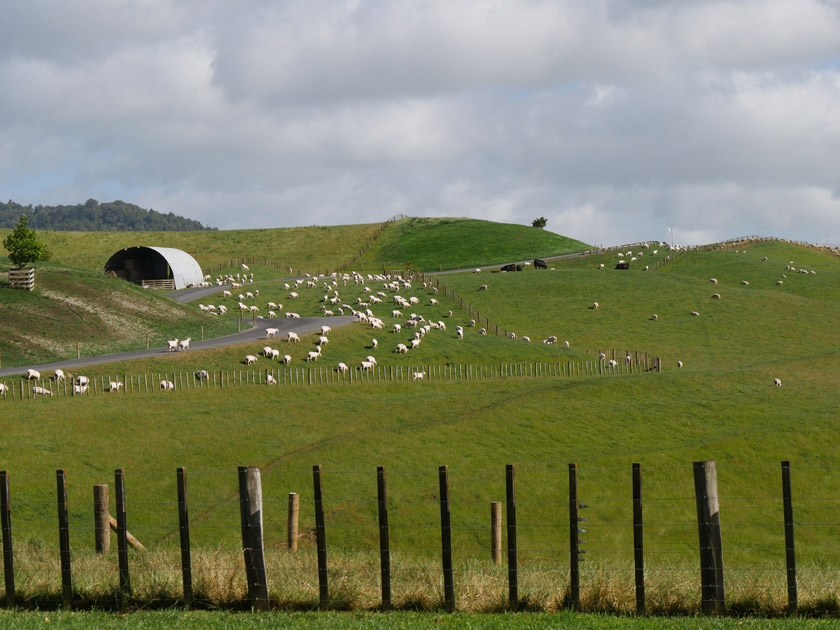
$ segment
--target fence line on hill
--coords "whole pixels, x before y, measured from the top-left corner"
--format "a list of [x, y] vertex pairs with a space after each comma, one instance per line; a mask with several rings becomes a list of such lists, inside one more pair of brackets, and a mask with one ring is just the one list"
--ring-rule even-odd
[[[44, 496], [36, 472], [0, 470], [5, 607], [55, 605], [73, 607], [84, 595], [79, 573], [95, 573], [87, 589], [99, 589], [102, 600], [143, 608], [151, 604], [239, 607], [242, 599], [254, 610], [271, 607], [415, 609], [418, 605], [450, 612], [475, 605], [475, 591], [484, 592], [483, 611], [567, 608], [629, 614], [700, 612], [709, 615], [756, 613], [794, 615], [801, 611], [837, 614], [833, 584], [815, 584], [811, 578], [836, 574], [836, 561], [829, 562], [822, 573], [806, 560], [839, 553], [831, 541], [838, 525], [823, 515], [827, 501], [836, 506], [837, 495], [791, 481], [814, 472], [822, 478], [837, 477], [837, 466], [728, 466], [710, 460], [666, 467], [561, 465], [476, 468], [470, 465], [413, 471], [370, 466], [364, 470], [331, 470], [315, 464], [310, 472], [273, 466], [190, 472], [193, 521], [189, 517], [186, 469], [153, 474], [114, 470], [115, 518], [111, 516], [108, 486], [88, 471], [56, 470], [57, 495]], [[54, 529], [34, 529], [30, 514], [50, 512], [58, 508], [58, 550], [54, 546]], [[220, 538], [241, 541], [222, 552], [219, 544], [195, 542]], [[761, 486], [745, 497], [741, 476]], [[118, 562], [113, 562], [109, 528], [116, 532]], [[213, 602], [208, 592], [213, 584], [226, 588]], [[756, 553], [765, 563], [748, 564]], [[94, 503], [87, 491], [93, 480]]]
[[[280, 387], [296, 386], [351, 385], [427, 381], [451, 383], [497, 379], [585, 377], [627, 375], [661, 371], [661, 360], [643, 351], [607, 349], [599, 352], [608, 358], [583, 361], [522, 361], [478, 364], [474, 363], [419, 364], [381, 366], [375, 365], [369, 369], [354, 367], [342, 372], [338, 368], [304, 367], [241, 368], [232, 370], [206, 370], [206, 377], [199, 371], [160, 371], [138, 374], [119, 374], [90, 377], [85, 392], [76, 391], [77, 385], [67, 377], [61, 381], [43, 380], [36, 386], [31, 385], [24, 375], [17, 384], [8, 385], [0, 400], [27, 400], [42, 397], [70, 397], [94, 394], [124, 395], [154, 392], [163, 389], [162, 382], [172, 382], [172, 390], [207, 389], [225, 389], [233, 387], [275, 385]], [[110, 389], [110, 382], [121, 383], [113, 393]], [[41, 387], [50, 393], [36, 393], [34, 387]]]

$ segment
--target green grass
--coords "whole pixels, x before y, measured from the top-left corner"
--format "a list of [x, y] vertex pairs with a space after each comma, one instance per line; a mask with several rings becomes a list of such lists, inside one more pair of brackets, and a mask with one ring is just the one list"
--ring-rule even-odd
[[396, 222], [387, 228], [380, 237], [359, 261], [361, 267], [367, 269], [404, 269], [409, 262], [412, 269], [430, 272], [445, 269], [466, 268], [533, 258], [554, 256], [588, 250], [590, 246], [576, 240], [547, 231], [525, 226], [469, 219], [447, 218], [408, 218]]
[[[766, 243], [738, 255], [731, 251], [687, 253], [654, 272], [601, 270], [590, 261], [557, 262], [554, 271], [447, 276], [442, 279], [492, 320], [535, 340], [531, 343], [477, 335], [470, 327], [464, 340], [455, 339], [451, 331], [431, 331], [414, 355], [400, 357], [390, 351], [398, 335], [354, 326], [334, 331], [319, 368], [364, 358], [373, 334], [380, 340], [380, 364], [571, 359], [597, 349], [639, 349], [663, 356], [664, 373], [597, 377], [492, 379], [467, 383], [382, 383], [262, 388], [251, 387], [17, 402], [2, 401], [4, 469], [11, 471], [15, 523], [26, 523], [17, 540], [55, 554], [54, 497], [54, 470], [66, 467], [70, 484], [71, 533], [74, 549], [92, 546], [90, 485], [109, 482], [116, 467], [126, 468], [130, 530], [153, 549], [171, 549], [177, 540], [174, 479], [176, 466], [188, 467], [194, 546], [235, 551], [239, 535], [235, 467], [255, 464], [263, 470], [267, 545], [276, 550], [284, 539], [285, 502], [288, 491], [301, 493], [301, 532], [313, 531], [311, 465], [323, 464], [329, 553], [372, 551], [377, 546], [375, 465], [387, 465], [393, 546], [399, 553], [439, 557], [437, 465], [450, 465], [455, 553], [461, 562], [487, 558], [487, 503], [504, 498], [504, 464], [516, 464], [523, 589], [537, 589], [535, 565], [546, 561], [564, 572], [568, 545], [567, 462], [579, 463], [579, 497], [588, 505], [587, 563], [615, 574], [613, 588], [631, 585], [630, 464], [640, 461], [644, 472], [647, 563], [651, 571], [697, 564], [697, 538], [691, 462], [709, 458], [718, 462], [725, 557], [732, 587], [755, 584], [755, 609], [774, 609], [784, 597], [783, 584], [764, 591], [755, 576], [783, 576], [784, 544], [781, 520], [779, 461], [792, 460], [799, 563], [816, 571], [837, 567], [831, 524], [840, 482], [836, 474], [840, 461], [831, 444], [838, 413], [840, 339], [835, 331], [840, 302], [840, 259], [791, 245]], [[235, 366], [248, 348], [168, 356], [161, 362], [111, 367], [118, 373]], [[417, 311], [438, 317], [453, 309], [452, 323], [465, 322], [468, 316], [443, 299], [438, 307], [429, 306], [430, 292], [417, 283], [401, 295], [421, 297]], [[303, 290], [293, 309], [315, 315], [323, 287]], [[774, 283], [790, 260], [801, 261], [818, 274], [789, 274], [783, 286]], [[571, 342], [570, 350], [538, 343], [551, 333]], [[268, 285], [259, 299], [286, 298], [282, 285]], [[813, 601], [826, 583], [802, 584]], [[349, 284], [337, 289], [350, 300], [363, 294]], [[666, 601], [670, 586], [665, 579], [656, 587]], [[389, 323], [390, 305], [373, 308]], [[298, 363], [311, 337], [294, 350]], [[309, 553], [314, 543], [306, 537], [301, 545]], [[738, 610], [753, 610], [745, 597]], [[290, 343], [268, 343], [285, 351]]]
[[208, 612], [192, 612], [177, 610], [135, 613], [127, 615], [101, 612], [15, 612], [2, 614], [3, 626], [12, 630], [44, 627], [48, 622], [50, 627], [71, 628], [208, 628], [257, 628], [270, 627], [341, 630], [347, 628], [361, 629], [416, 630], [438, 628], [491, 629], [573, 629], [577, 630], [600, 629], [683, 630], [688, 628], [706, 630], [747, 630], [753, 628], [767, 628], [774, 630], [822, 629], [836, 627], [836, 621], [824, 619], [781, 619], [773, 620], [742, 618], [701, 618], [693, 617], [636, 619], [604, 615], [575, 613], [478, 615], [460, 614], [448, 616], [437, 613], [285, 613], [281, 612], [237, 613], [220, 611]]
[[[375, 233], [380, 224], [358, 224], [339, 226], [314, 226], [294, 228], [184, 232], [72, 232], [38, 231], [39, 238], [52, 252], [54, 261], [92, 270], [101, 270], [112, 255], [123, 248], [144, 245], [179, 248], [190, 253], [204, 269], [242, 257], [265, 258], [280, 261], [284, 268], [291, 265], [297, 272], [335, 269], [353, 257]], [[0, 230], [1, 242], [9, 230]]]

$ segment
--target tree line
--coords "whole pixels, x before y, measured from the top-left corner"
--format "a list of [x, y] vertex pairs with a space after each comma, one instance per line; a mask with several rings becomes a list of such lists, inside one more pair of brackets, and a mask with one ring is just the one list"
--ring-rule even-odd
[[151, 209], [147, 210], [133, 204], [120, 201], [101, 203], [94, 199], [89, 199], [84, 204], [49, 206], [24, 206], [11, 200], [6, 203], [0, 202], [0, 228], [14, 228], [22, 214], [26, 214], [29, 219], [29, 227], [33, 229], [60, 231], [183, 231], [214, 230], [218, 228], [206, 227], [197, 221], [170, 213], [165, 214]]

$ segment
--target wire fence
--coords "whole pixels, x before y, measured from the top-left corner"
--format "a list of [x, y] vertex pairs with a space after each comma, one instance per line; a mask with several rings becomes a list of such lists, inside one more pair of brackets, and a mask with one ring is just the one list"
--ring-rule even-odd
[[[117, 470], [110, 480], [83, 470], [57, 471], [56, 476], [22, 472], [0, 472], [0, 491], [6, 606], [144, 606], [180, 603], [201, 607], [331, 609], [555, 610], [564, 607], [631, 614], [692, 613], [837, 614], [839, 540], [837, 467], [715, 466], [714, 462], [696, 462], [690, 466], [644, 467], [552, 466], [446, 467], [412, 470], [381, 467], [362, 470], [244, 468], [236, 470], [153, 473]], [[91, 486], [111, 483], [110, 501], [91, 501]], [[113, 535], [96, 524], [103, 513], [113, 513]], [[129, 547], [132, 535], [145, 550]], [[107, 538], [109, 549], [95, 550]]]
[[323, 386], [347, 386], [367, 384], [434, 382], [453, 383], [521, 378], [542, 379], [630, 375], [661, 371], [661, 359], [642, 351], [610, 349], [598, 352], [598, 357], [590, 360], [548, 361], [521, 361], [479, 364], [465, 363], [391, 365], [380, 366], [364, 360], [361, 367], [289, 367], [284, 365], [268, 368], [247, 367], [233, 370], [164, 371], [139, 374], [119, 374], [69, 378], [39, 380], [37, 386], [24, 376], [17, 383], [5, 384], [0, 392], [0, 400], [29, 400], [106, 394], [112, 396], [175, 392], [186, 390], [202, 390], [273, 386], [277, 388]]

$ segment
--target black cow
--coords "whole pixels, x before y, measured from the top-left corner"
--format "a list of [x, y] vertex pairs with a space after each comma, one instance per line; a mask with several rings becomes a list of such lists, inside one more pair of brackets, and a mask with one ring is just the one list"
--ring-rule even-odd
[[516, 265], [514, 264], [508, 264], [501, 267], [500, 271], [507, 272], [511, 272], [516, 271]]
[[537, 269], [547, 269], [547, 265], [545, 261], [540, 259], [535, 259], [534, 262], [534, 268]]

